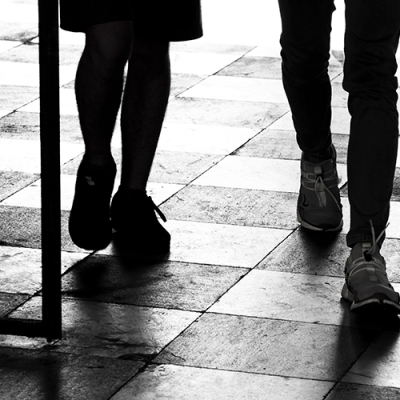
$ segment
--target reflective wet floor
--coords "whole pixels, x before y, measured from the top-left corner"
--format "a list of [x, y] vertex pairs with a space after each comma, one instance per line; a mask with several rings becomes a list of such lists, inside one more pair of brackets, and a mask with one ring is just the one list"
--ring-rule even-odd
[[[230, 0], [202, 0], [205, 35], [200, 41], [171, 44], [172, 76], [171, 98], [147, 191], [169, 219], [165, 225], [172, 235], [171, 253], [164, 257], [144, 257], [111, 244], [105, 250], [93, 253], [78, 249], [70, 240], [67, 227], [77, 168], [83, 152], [73, 88], [75, 72], [83, 44], [83, 35], [60, 32], [62, 240], [63, 339], [47, 344], [44, 339], [0, 335], [0, 398], [40, 400], [219, 399], [383, 400], [400, 398], [400, 339], [398, 319], [388, 322], [359, 318], [340, 297], [347, 249], [344, 238], [350, 223], [346, 184], [346, 158], [349, 124], [345, 93], [341, 87], [343, 55], [341, 46], [343, 5], [339, 4], [335, 19], [330, 71], [333, 89], [333, 141], [337, 147], [345, 218], [345, 229], [337, 235], [312, 234], [299, 228], [296, 217], [300, 154], [280, 78], [279, 39], [279, 16], [276, 2], [252, 0], [243, 5]], [[0, 314], [7, 317], [41, 318], [40, 190], [37, 3], [33, 0], [1, 0], [0, 23]], [[383, 251], [392, 283], [400, 291], [400, 224], [400, 174], [397, 168], [390, 223]], [[114, 158], [120, 162], [120, 130], [117, 126], [113, 143]]]

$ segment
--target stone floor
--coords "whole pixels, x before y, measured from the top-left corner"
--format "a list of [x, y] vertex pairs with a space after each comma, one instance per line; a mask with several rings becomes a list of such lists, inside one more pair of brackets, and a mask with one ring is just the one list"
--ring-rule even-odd
[[[192, 42], [171, 45], [173, 81], [170, 103], [148, 188], [150, 194], [168, 218], [166, 226], [172, 235], [171, 253], [163, 259], [146, 258], [119, 250], [113, 244], [96, 254], [83, 251], [72, 244], [66, 228], [76, 172], [83, 151], [73, 90], [74, 75], [83, 44], [82, 35], [60, 32], [61, 85], [62, 253], [63, 339], [47, 345], [46, 340], [0, 335], [0, 399], [72, 400], [174, 399], [296, 399], [317, 400], [400, 399], [400, 351], [398, 322], [365, 321], [350, 312], [349, 305], [340, 299], [346, 253], [345, 235], [349, 225], [349, 208], [346, 193], [346, 154], [349, 126], [345, 92], [341, 89], [343, 53], [340, 49], [332, 51], [330, 74], [333, 86], [333, 134], [338, 152], [346, 228], [337, 236], [313, 235], [299, 228], [295, 214], [299, 177], [299, 156], [290, 113], [280, 80], [278, 7], [261, 0], [249, 0], [250, 7], [243, 11], [233, 0], [203, 0], [205, 38]], [[41, 259], [38, 72], [38, 41], [36, 0], [2, 0], [0, 16], [0, 307], [1, 316], [40, 318]], [[384, 249], [390, 278], [400, 291], [400, 225], [400, 173], [397, 169], [391, 220]], [[119, 127], [113, 143], [115, 159], [120, 160]], [[244, 21], [243, 34], [237, 34], [236, 17]], [[227, 29], [220, 28], [229, 8]]]

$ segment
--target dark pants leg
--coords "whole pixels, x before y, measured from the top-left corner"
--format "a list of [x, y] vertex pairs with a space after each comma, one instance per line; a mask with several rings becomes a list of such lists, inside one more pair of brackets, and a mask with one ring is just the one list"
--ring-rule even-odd
[[344, 88], [349, 94], [348, 106], [351, 117], [350, 139], [348, 153], [348, 177], [349, 199], [351, 207], [351, 224], [346, 243], [351, 246], [358, 242], [371, 240], [370, 220], [378, 234], [384, 230], [389, 216], [389, 204], [392, 191], [398, 144], [398, 113], [396, 108], [398, 83], [395, 74], [397, 67], [395, 56], [398, 44], [400, 25], [400, 2], [396, 0], [351, 0], [346, 3], [346, 25], [345, 48]]
[[331, 116], [331, 87], [328, 72], [332, 12], [334, 8], [333, 0], [279, 0], [282, 22], [282, 33], [281, 37], [282, 53], [282, 71], [284, 88], [291, 108], [298, 143], [301, 150], [308, 154], [317, 156], [325, 151], [331, 145], [331, 134], [330, 130]]

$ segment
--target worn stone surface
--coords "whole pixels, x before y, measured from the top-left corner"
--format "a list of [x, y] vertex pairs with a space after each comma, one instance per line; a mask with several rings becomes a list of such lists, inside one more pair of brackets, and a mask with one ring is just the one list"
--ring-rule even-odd
[[24, 303], [29, 297], [30, 296], [22, 294], [18, 294], [2, 293], [0, 291], [0, 317], [4, 317], [20, 305]]
[[59, 354], [55, 352], [45, 352], [1, 348], [0, 353], [0, 398], [6, 400], [20, 399], [25, 400], [61, 399], [80, 400], [107, 400], [132, 377], [136, 374], [143, 364], [139, 362], [95, 357], [89, 357], [66, 354]]
[[396, 388], [378, 386], [360, 385], [344, 383], [339, 383], [334, 389], [330, 395], [325, 399], [330, 400], [391, 400], [400, 398], [400, 390]]
[[357, 359], [370, 343], [373, 336], [371, 332], [351, 328], [319, 325], [276, 320], [227, 315], [206, 314], [202, 317], [164, 350], [155, 360], [156, 363], [168, 363], [206, 368], [213, 368], [227, 370], [295, 377], [308, 379], [337, 380]]
[[141, 261], [126, 257], [114, 257], [99, 255], [86, 259], [63, 277], [63, 295], [111, 303], [130, 304], [151, 307], [158, 307], [197, 311], [204, 311], [210, 306], [245, 274], [249, 271], [241, 268], [231, 268], [207, 265], [172, 262]]
[[295, 210], [296, 210], [297, 194], [289, 193], [258, 190], [251, 190], [236, 188], [228, 188], [205, 186], [187, 186], [163, 205], [163, 210], [171, 219], [224, 223], [249, 226], [271, 227], [293, 229], [298, 226]]
[[306, 398], [310, 400], [321, 400], [331, 387], [333, 383], [309, 380], [235, 372], [201, 368], [183, 367], [171, 365], [163, 365], [155, 366], [151, 365], [144, 372], [137, 376], [115, 396], [111, 400], [125, 400], [136, 399], [140, 400], [155, 399], [168, 399], [185, 400], [189, 398], [194, 400], [215, 399], [223, 400], [242, 399], [265, 399], [268, 395], [268, 399], [281, 400]]

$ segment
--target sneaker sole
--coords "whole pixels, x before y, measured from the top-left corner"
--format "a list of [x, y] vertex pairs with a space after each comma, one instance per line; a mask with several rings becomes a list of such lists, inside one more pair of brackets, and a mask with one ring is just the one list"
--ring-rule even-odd
[[354, 297], [348, 288], [346, 282], [343, 287], [341, 295], [346, 300], [352, 303], [350, 307], [351, 310], [360, 314], [370, 315], [372, 314], [377, 315], [382, 312], [392, 314], [400, 314], [400, 304], [390, 300], [386, 299], [381, 300], [373, 297], [359, 302], [354, 302]]
[[300, 224], [302, 227], [313, 231], [324, 232], [338, 232], [342, 230], [343, 226], [343, 220], [341, 220], [340, 224], [336, 227], [327, 229], [319, 228], [308, 223], [301, 218], [299, 212], [297, 212], [297, 219]]

